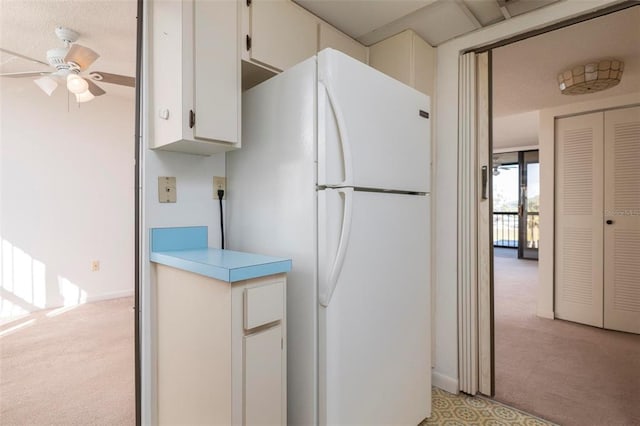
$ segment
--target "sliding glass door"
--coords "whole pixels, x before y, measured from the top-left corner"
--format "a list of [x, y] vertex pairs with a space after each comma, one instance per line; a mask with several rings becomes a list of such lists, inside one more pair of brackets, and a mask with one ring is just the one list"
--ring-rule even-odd
[[538, 259], [539, 233], [539, 208], [540, 188], [539, 159], [538, 150], [532, 151], [519, 151], [520, 191], [518, 211], [519, 219], [518, 258], [529, 259]]

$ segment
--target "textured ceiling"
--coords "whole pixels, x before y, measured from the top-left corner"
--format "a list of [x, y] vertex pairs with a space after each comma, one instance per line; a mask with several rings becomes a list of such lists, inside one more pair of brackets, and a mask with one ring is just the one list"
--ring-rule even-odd
[[294, 0], [299, 4], [364, 44], [370, 45], [410, 28], [415, 31], [432, 46], [436, 46], [448, 40], [520, 14], [554, 3], [559, 0], [510, 0], [502, 9], [497, 0]]
[[[46, 62], [46, 50], [56, 47], [63, 47], [63, 43], [55, 36], [54, 29], [58, 26], [64, 26], [81, 33], [77, 43], [92, 49], [101, 55], [90, 67], [88, 71], [99, 71], [135, 76], [136, 34], [136, 0], [126, 0], [98, 1], [93, 0], [0, 0], [0, 47]], [[53, 69], [2, 53], [0, 57], [0, 73], [51, 70]], [[134, 89], [99, 82], [101, 87], [107, 91], [107, 95], [134, 97]], [[1, 84], [6, 85], [11, 84], [11, 79], [2, 78]], [[34, 90], [41, 90], [34, 84]]]
[[[538, 110], [579, 102], [605, 98], [640, 91], [640, 7], [633, 7], [628, 9], [601, 17], [495, 49], [493, 53], [493, 108], [494, 122], [493, 131], [494, 147], [512, 147], [520, 145], [536, 145], [538, 138]], [[599, 92], [577, 96], [561, 95], [557, 83], [557, 74], [578, 65], [605, 58], [617, 58], [625, 61], [625, 68], [621, 83], [613, 88]]]
[[299, 4], [316, 15], [320, 16], [328, 22], [340, 29], [353, 38], [358, 38], [432, 3], [437, 0], [383, 0], [373, 1], [351, 0], [294, 0]]
[[[619, 95], [640, 90], [640, 7], [634, 7], [548, 33], [493, 50], [493, 94], [494, 116], [501, 116], [563, 105], [570, 103]], [[560, 94], [557, 83], [557, 74], [578, 65], [601, 59], [616, 58], [625, 61], [625, 68], [621, 83], [614, 88], [592, 94], [572, 96]]]

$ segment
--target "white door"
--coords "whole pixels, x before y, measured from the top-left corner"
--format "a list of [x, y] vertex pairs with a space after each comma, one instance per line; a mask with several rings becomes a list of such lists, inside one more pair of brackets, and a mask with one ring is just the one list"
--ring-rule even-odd
[[284, 424], [282, 381], [283, 361], [282, 326], [278, 325], [244, 337], [244, 425], [280, 425]]
[[342, 53], [332, 49], [326, 49], [318, 54], [318, 184], [352, 186], [421, 192], [430, 192], [430, 124], [431, 118], [427, 118], [430, 107], [429, 97]]
[[430, 315], [429, 196], [360, 192], [347, 188], [318, 191], [319, 219], [318, 225], [320, 306], [319, 311], [319, 379], [320, 383], [319, 412], [320, 424], [386, 424], [415, 426], [430, 414]]
[[604, 219], [604, 328], [636, 333], [640, 333], [640, 107], [605, 111], [604, 145], [605, 176]]
[[603, 183], [603, 113], [594, 113], [556, 120], [556, 152], [557, 170], [556, 174], [555, 269], [555, 317], [591, 325], [599, 327], [603, 327]]

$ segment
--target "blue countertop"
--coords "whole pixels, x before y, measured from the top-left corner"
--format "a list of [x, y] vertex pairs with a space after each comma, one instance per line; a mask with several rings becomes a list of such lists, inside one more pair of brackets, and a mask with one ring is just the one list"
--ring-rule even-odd
[[291, 268], [291, 260], [287, 259], [249, 253], [207, 247], [207, 227], [182, 227], [178, 228], [157, 228], [151, 229], [151, 245], [150, 261], [227, 282], [234, 282], [276, 274], [289, 272]]

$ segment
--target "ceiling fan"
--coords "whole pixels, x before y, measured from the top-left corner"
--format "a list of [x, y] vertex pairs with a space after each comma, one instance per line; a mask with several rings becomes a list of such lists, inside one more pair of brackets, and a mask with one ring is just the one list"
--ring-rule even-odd
[[56, 36], [64, 43], [64, 47], [54, 48], [47, 51], [47, 62], [36, 59], [2, 48], [0, 50], [10, 55], [28, 60], [32, 62], [53, 67], [56, 71], [48, 72], [37, 71], [31, 72], [2, 73], [0, 76], [12, 78], [39, 77], [33, 81], [50, 97], [59, 84], [66, 84], [67, 89], [75, 95], [77, 102], [86, 102], [107, 93], [92, 81], [98, 81], [131, 87], [135, 87], [135, 78], [127, 76], [97, 71], [89, 72], [87, 77], [82, 75], [100, 55], [91, 49], [78, 44], [74, 44], [79, 37], [79, 32], [63, 27], [56, 27], [55, 32]]
[[493, 165], [492, 166], [493, 176], [498, 176], [499, 175], [501, 170], [509, 170], [515, 167], [517, 167], [517, 164], [509, 164], [503, 165], [503, 162], [500, 156], [501, 155], [493, 155], [492, 158]]

